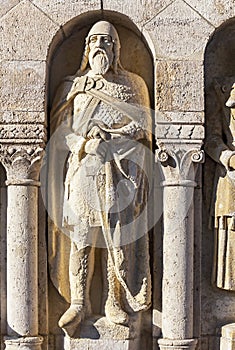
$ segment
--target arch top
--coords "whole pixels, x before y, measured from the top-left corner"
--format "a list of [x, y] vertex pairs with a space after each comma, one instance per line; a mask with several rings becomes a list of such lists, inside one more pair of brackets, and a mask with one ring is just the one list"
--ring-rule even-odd
[[50, 46], [48, 59], [50, 75], [49, 88], [50, 93], [49, 106], [54, 95], [56, 88], [64, 77], [70, 75], [75, 74], [80, 65], [85, 45], [85, 39], [92, 25], [100, 20], [104, 20], [112, 23], [118, 32], [121, 44], [121, 62], [125, 69], [141, 76], [147, 84], [150, 92], [153, 91], [153, 57], [148, 40], [134, 23], [126, 16], [117, 12], [107, 11], [91, 11], [93, 12], [84, 13], [74, 18], [63, 26], [61, 29], [64, 33], [63, 37], [58, 33], [54, 38]]

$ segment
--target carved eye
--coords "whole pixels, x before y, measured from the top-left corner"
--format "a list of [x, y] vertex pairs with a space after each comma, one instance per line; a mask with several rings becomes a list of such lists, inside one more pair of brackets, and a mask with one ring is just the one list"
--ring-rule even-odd
[[108, 36], [106, 38], [105, 36], [103, 40], [105, 44], [110, 45], [112, 44], [111, 38]]
[[97, 36], [91, 36], [90, 38], [90, 42], [93, 43], [95, 43], [97, 40]]

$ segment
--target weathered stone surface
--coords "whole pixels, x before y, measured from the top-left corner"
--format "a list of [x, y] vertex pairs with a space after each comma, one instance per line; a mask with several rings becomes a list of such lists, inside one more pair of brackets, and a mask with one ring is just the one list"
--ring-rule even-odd
[[143, 24], [155, 16], [161, 11], [174, 1], [172, 0], [161, 0], [157, 1], [153, 0], [143, 0], [145, 1], [140, 0], [134, 1], [136, 0], [127, 1], [117, 0], [119, 1], [107, 0], [103, 0], [103, 9], [108, 10], [117, 11], [126, 15], [132, 19], [134, 23]]
[[169, 62], [159, 61], [156, 66], [156, 108], [161, 111], [164, 110], [172, 111], [176, 110], [181, 111], [202, 111], [204, 108], [204, 102], [203, 95], [197, 91], [203, 91], [203, 66], [201, 62], [185, 61], [175, 61]]
[[158, 111], [157, 113], [156, 120], [159, 124], [159, 122], [172, 123], [186, 123], [199, 124], [203, 124], [204, 122], [204, 113], [202, 112], [178, 112]]
[[45, 79], [46, 65], [44, 62], [26, 61], [14, 61], [12, 62], [2, 62], [0, 69], [0, 97], [2, 110], [8, 110], [12, 111], [16, 110], [27, 111], [44, 111], [45, 89]]
[[1, 123], [5, 124], [9, 123], [10, 124], [15, 123], [19, 124], [28, 123], [46, 123], [45, 119], [46, 117], [44, 112], [36, 112], [28, 111], [30, 112], [14, 111], [1, 111], [0, 114], [0, 125]]
[[29, 59], [32, 60], [46, 60], [48, 48], [53, 37], [59, 29], [59, 26], [57, 25], [31, 3], [26, 0], [21, 2], [11, 11], [1, 20], [0, 33], [0, 55], [2, 59], [17, 60]]
[[204, 1], [192, 0], [188, 0], [184, 2], [186, 2], [197, 11], [205, 18], [209, 21], [215, 26], [219, 26], [224, 21], [228, 19], [233, 17], [235, 14], [235, 6], [234, 0], [225, 0], [227, 1], [219, 0], [210, 0]]
[[4, 16], [6, 13], [19, 3], [20, 0], [12, 0], [4, 1], [6, 0], [1, 0], [0, 3], [0, 17]]
[[45, 130], [44, 125], [38, 124], [24, 124], [22, 125], [13, 124], [9, 125], [0, 125], [0, 138], [3, 139], [7, 140], [18, 139], [45, 139]]
[[90, 339], [83, 339], [77, 340], [69, 339], [65, 341], [65, 345], [64, 349], [67, 350], [94, 350], [98, 349], [107, 350], [113, 349], [111, 350], [127, 350], [132, 348], [134, 349], [138, 349], [138, 340], [115, 340], [109, 339], [104, 340], [94, 339], [96, 340]]
[[88, 11], [99, 10], [101, 9], [101, 0], [74, 0], [70, 1], [64, 0], [59, 1], [55, 0], [46, 1], [44, 0], [32, 0], [32, 4], [33, 3], [44, 12], [57, 23], [60, 25], [64, 24], [75, 17], [83, 13]]
[[146, 24], [144, 28], [149, 34], [155, 47], [157, 57], [171, 58], [172, 59], [178, 58], [201, 59], [204, 53], [204, 48], [210, 35], [214, 28], [197, 13], [194, 11], [181, 0], [177, 0]]
[[157, 138], [164, 139], [164, 138], [169, 139], [203, 139], [204, 137], [204, 127], [200, 125], [185, 125], [177, 124], [173, 125], [169, 124], [161, 124], [156, 126], [156, 134]]

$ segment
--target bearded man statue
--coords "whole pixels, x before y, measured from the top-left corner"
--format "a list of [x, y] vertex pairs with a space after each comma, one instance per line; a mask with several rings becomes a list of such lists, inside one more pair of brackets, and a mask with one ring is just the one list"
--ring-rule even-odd
[[78, 72], [73, 76], [66, 77], [59, 87], [54, 100], [51, 113], [51, 124], [52, 135], [50, 143], [48, 186], [48, 204], [50, 217], [49, 238], [49, 256], [50, 276], [59, 293], [70, 303], [70, 307], [59, 320], [59, 324], [69, 335], [73, 335], [80, 323], [93, 314], [90, 289], [94, 273], [95, 255], [97, 248], [102, 248], [103, 264], [101, 277], [106, 290], [103, 305], [100, 310], [110, 322], [127, 325], [130, 315], [147, 310], [151, 304], [151, 280], [149, 262], [148, 221], [148, 195], [151, 185], [151, 177], [148, 170], [150, 163], [148, 155], [151, 147], [151, 115], [149, 111], [149, 94], [145, 83], [141, 77], [122, 68], [120, 61], [120, 40], [115, 28], [110, 22], [100, 21], [93, 26], [87, 36], [84, 54]]

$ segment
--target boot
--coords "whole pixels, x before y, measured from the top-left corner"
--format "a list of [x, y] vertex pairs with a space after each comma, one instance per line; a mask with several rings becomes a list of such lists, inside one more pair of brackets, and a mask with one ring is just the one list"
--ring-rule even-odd
[[122, 310], [121, 301], [121, 286], [116, 276], [113, 264], [112, 263], [110, 257], [108, 257], [107, 266], [108, 291], [108, 294], [107, 299], [105, 305], [105, 314], [108, 320], [113, 323], [122, 325], [126, 325], [128, 322], [128, 316], [126, 312]]
[[66, 333], [71, 337], [73, 336], [76, 331], [79, 324], [83, 321], [85, 317], [91, 314], [91, 306], [89, 298], [89, 292], [92, 275], [93, 275], [94, 255], [92, 248], [88, 247], [80, 250], [77, 250], [76, 244], [72, 243], [70, 258], [70, 264], [69, 269], [70, 277], [71, 299], [71, 304], [68, 310], [63, 314], [58, 323], [59, 327], [63, 328]]

